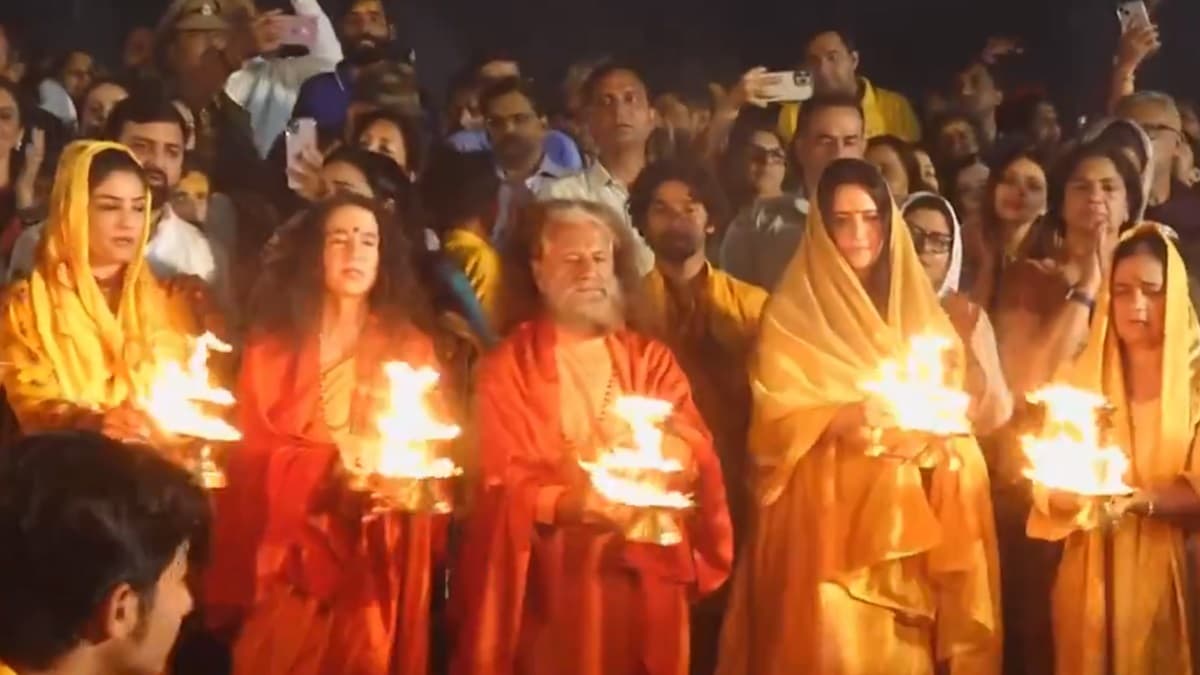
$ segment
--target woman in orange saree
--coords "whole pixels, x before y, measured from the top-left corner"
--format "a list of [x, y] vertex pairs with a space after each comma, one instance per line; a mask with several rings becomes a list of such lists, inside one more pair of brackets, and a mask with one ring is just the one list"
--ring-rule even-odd
[[255, 296], [257, 326], [247, 344], [238, 388], [243, 439], [229, 466], [230, 487], [217, 503], [213, 564], [206, 588], [211, 622], [241, 627], [234, 646], [234, 673], [241, 675], [425, 675], [429, 664], [431, 573], [445, 524], [432, 516], [394, 513], [371, 514], [369, 501], [348, 487], [346, 468], [360, 461], [363, 436], [371, 425], [386, 380], [381, 364], [398, 360], [416, 367], [435, 366], [434, 347], [423, 328], [428, 325], [428, 309], [407, 264], [407, 242], [386, 212], [360, 197], [344, 196], [318, 206], [281, 239], [281, 249]]

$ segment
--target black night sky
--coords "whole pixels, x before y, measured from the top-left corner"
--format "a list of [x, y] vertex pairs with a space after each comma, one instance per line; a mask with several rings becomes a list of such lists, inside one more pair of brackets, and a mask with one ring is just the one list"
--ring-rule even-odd
[[[670, 80], [682, 71], [709, 73], [729, 79], [751, 65], [791, 66], [801, 51], [804, 38], [817, 26], [832, 20], [851, 25], [859, 36], [864, 73], [885, 85], [914, 95], [941, 83], [949, 70], [980, 47], [988, 34], [1018, 35], [1029, 47], [1027, 55], [1009, 68], [1012, 79], [1044, 81], [1071, 115], [1089, 111], [1099, 104], [1117, 33], [1113, 0], [575, 0], [392, 0], [399, 28], [418, 52], [419, 66], [441, 80], [480, 49], [505, 49], [517, 54], [535, 77], [552, 82], [571, 59], [610, 53], [634, 56], [649, 65], [654, 80]], [[168, 0], [0, 0], [0, 20], [16, 22], [35, 43], [53, 48], [80, 43], [109, 58], [129, 25], [152, 22]], [[1160, 15], [1165, 47], [1146, 67], [1141, 83], [1193, 98], [1200, 96], [1200, 53], [1192, 42], [1200, 32], [1200, 1], [1165, 0]], [[345, 0], [321, 0], [335, 12]]]

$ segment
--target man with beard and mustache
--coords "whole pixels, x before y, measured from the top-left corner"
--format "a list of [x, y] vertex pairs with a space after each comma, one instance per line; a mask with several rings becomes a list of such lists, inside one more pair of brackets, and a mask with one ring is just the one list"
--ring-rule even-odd
[[[518, 326], [481, 364], [476, 385], [480, 469], [476, 507], [460, 555], [456, 614], [460, 631], [450, 672], [454, 675], [573, 673], [581, 675], [677, 675], [688, 665], [688, 602], [716, 590], [730, 573], [733, 541], [721, 471], [709, 433], [692, 400], [687, 378], [665, 345], [631, 329], [626, 320], [635, 318], [636, 275], [628, 229], [610, 208], [583, 200], [553, 200], [534, 205], [514, 241], [525, 265], [505, 279], [541, 301], [539, 316]], [[605, 500], [592, 487], [579, 463], [631, 442], [631, 431], [611, 409], [625, 396], [650, 397], [672, 405], [664, 427], [663, 454], [682, 465], [675, 488], [693, 495], [695, 509], [676, 521], [682, 540], [665, 547], [626, 539], [630, 509]]]
[[502, 179], [499, 195], [497, 221], [492, 231], [493, 242], [502, 241], [516, 213], [529, 202], [549, 181], [564, 177], [577, 170], [558, 164], [546, 150], [545, 143], [548, 131], [547, 119], [530, 84], [517, 78], [508, 78], [494, 82], [482, 91], [480, 105], [495, 160], [497, 172]]
[[[740, 536], [746, 521], [748, 495], [743, 491], [747, 480], [745, 439], [749, 426], [751, 399], [747, 369], [751, 351], [758, 335], [759, 320], [768, 295], [763, 289], [740, 281], [712, 266], [706, 257], [706, 239], [724, 219], [727, 209], [718, 183], [703, 167], [685, 162], [663, 161], [646, 166], [632, 187], [629, 205], [633, 225], [642, 233], [655, 253], [655, 267], [641, 282], [648, 332], [668, 344], [687, 376], [699, 411], [713, 433], [716, 450], [721, 462], [735, 534]], [[692, 674], [711, 673], [716, 666], [716, 648], [724, 605], [723, 594], [698, 604], [692, 615]]]
[[312, 17], [315, 21], [315, 31], [307, 55], [288, 55], [286, 46], [282, 44], [281, 20], [285, 18], [281, 11], [276, 10], [260, 13], [253, 19], [254, 55], [229, 77], [225, 85], [225, 93], [249, 113], [255, 144], [261, 157], [265, 157], [288, 124], [301, 87], [309, 79], [319, 74], [332, 72], [343, 58], [342, 48], [331, 22], [316, 0], [290, 0], [296, 17]]
[[332, 137], [337, 136], [347, 121], [347, 111], [350, 105], [354, 88], [360, 74], [366, 69], [389, 60], [412, 62], [414, 54], [397, 44], [395, 27], [390, 21], [382, 0], [351, 0], [339, 24], [339, 37], [344, 58], [332, 72], [326, 72], [309, 78], [300, 88], [292, 114], [293, 118], [314, 118], [322, 134]]
[[655, 117], [645, 79], [635, 66], [615, 61], [597, 67], [584, 82], [583, 93], [588, 131], [598, 150], [597, 160], [583, 172], [551, 182], [538, 192], [538, 197], [544, 199], [585, 199], [603, 204], [622, 215], [621, 221], [630, 232], [635, 244], [639, 273], [646, 274], [653, 266], [653, 253], [629, 223], [626, 207], [629, 195], [628, 189], [647, 163], [647, 142], [655, 127]]
[[[155, 214], [153, 229], [146, 250], [146, 258], [156, 277], [164, 281], [181, 276], [198, 277], [214, 287], [222, 297], [223, 284], [214, 252], [209, 241], [201, 231], [175, 214], [169, 204], [171, 195], [181, 178], [186, 140], [184, 121], [170, 100], [162, 97], [139, 93], [119, 103], [110, 116], [106, 135], [109, 139], [128, 146], [144, 168], [151, 191], [151, 207]], [[39, 224], [25, 230], [15, 243], [10, 266], [10, 275], [15, 278], [27, 275], [32, 270], [43, 227]]]

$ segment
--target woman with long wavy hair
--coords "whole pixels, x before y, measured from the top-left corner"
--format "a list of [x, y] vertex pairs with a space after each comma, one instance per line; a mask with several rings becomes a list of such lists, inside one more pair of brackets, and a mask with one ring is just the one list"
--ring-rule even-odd
[[254, 297], [253, 323], [245, 351], [238, 389], [244, 438], [229, 467], [230, 488], [217, 504], [216, 555], [208, 585], [211, 620], [243, 625], [234, 647], [235, 674], [425, 674], [428, 667], [432, 560], [442, 526], [433, 516], [389, 514], [372, 518], [364, 498], [350, 487], [346, 476], [362, 459], [386, 381], [382, 365], [392, 360], [436, 368], [427, 302], [412, 273], [407, 242], [391, 215], [371, 200], [345, 194], [318, 205], [285, 233]]

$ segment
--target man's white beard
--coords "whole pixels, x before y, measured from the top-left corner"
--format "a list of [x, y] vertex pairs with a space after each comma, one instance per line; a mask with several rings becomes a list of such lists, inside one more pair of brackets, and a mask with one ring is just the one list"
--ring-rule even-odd
[[559, 300], [550, 300], [549, 307], [556, 322], [574, 329], [601, 335], [610, 333], [622, 327], [625, 323], [625, 298], [615, 281], [604, 300], [577, 304]]

